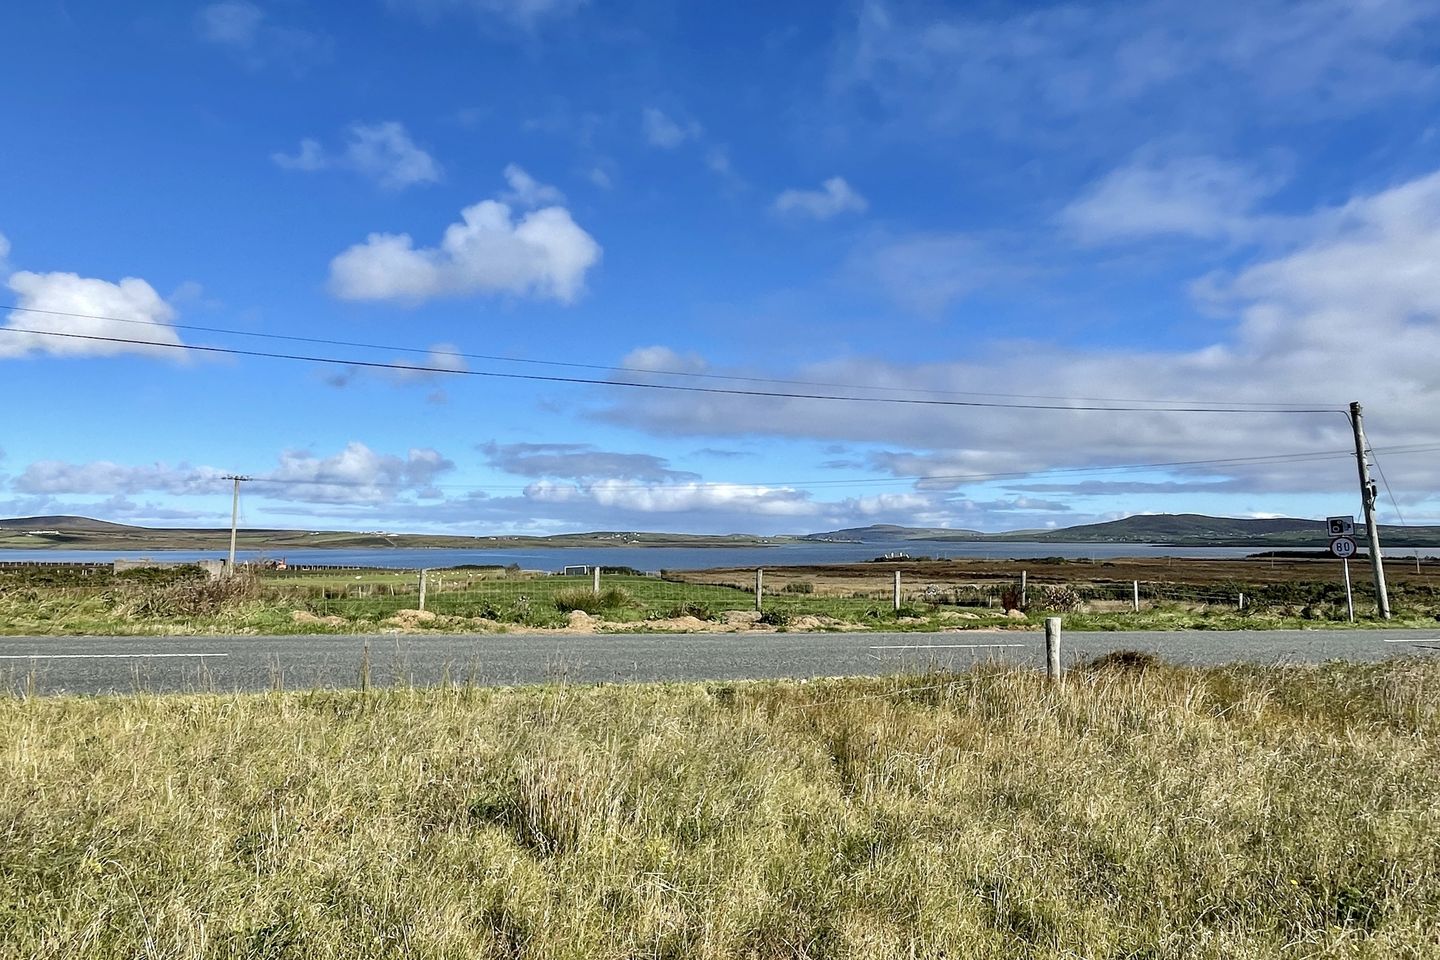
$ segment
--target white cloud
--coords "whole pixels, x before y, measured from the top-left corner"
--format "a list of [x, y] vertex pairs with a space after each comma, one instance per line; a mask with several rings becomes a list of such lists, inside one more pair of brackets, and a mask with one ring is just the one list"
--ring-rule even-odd
[[261, 26], [265, 19], [265, 13], [257, 5], [241, 0], [228, 0], [203, 7], [197, 14], [197, 28], [203, 38], [209, 41], [238, 48], [251, 48], [258, 42]]
[[695, 352], [681, 354], [668, 347], [659, 345], [633, 349], [622, 358], [620, 366], [628, 369], [661, 372], [681, 372], [694, 373], [703, 372], [707, 366], [705, 360]]
[[868, 206], [868, 202], [841, 177], [835, 176], [824, 181], [820, 190], [808, 190], [788, 189], [779, 194], [774, 203], [774, 209], [780, 214], [810, 217], [817, 220], [827, 220], [846, 212], [864, 212]]
[[340, 452], [328, 457], [318, 457], [306, 450], [289, 450], [281, 454], [278, 467], [260, 476], [256, 491], [267, 497], [309, 502], [350, 503], [390, 502], [407, 492], [429, 498], [437, 495], [433, 485], [439, 475], [453, 469], [455, 465], [433, 448], [411, 448], [404, 457], [376, 452], [363, 443], [353, 440]]
[[642, 111], [642, 125], [647, 142], [652, 146], [662, 149], [675, 149], [688, 141], [697, 140], [703, 133], [703, 128], [694, 121], [676, 121], [658, 108], [648, 107]]
[[[1371, 435], [1398, 499], [1440, 487], [1440, 463], [1433, 455], [1385, 454], [1386, 447], [1436, 443], [1435, 415], [1440, 395], [1440, 171], [1290, 224], [1286, 236], [1306, 235], [1286, 252], [1268, 254], [1232, 276], [1212, 278], [1204, 289], [1207, 310], [1235, 319], [1230, 327], [1213, 320], [1194, 331], [1201, 345], [1186, 349], [1128, 346], [1082, 350], [1060, 344], [977, 340], [971, 358], [908, 365], [860, 357], [811, 364], [787, 374], [796, 379], [884, 388], [887, 395], [970, 401], [978, 394], [1130, 399], [1169, 398], [1226, 406], [1293, 403], [1325, 409], [1321, 414], [1227, 413], [1126, 413], [876, 405], [677, 394], [662, 404], [620, 394], [606, 396], [598, 418], [670, 437], [763, 436], [870, 444], [900, 452], [872, 465], [899, 475], [945, 476], [1040, 471], [1050, 468], [1338, 451], [1334, 459], [1310, 463], [1235, 464], [1173, 471], [1146, 480], [1239, 478], [1254, 501], [1236, 507], [1265, 511], [1270, 493], [1325, 493], [1351, 503], [1354, 474], [1348, 425], [1341, 412], [1350, 399], [1365, 402]], [[953, 488], [954, 482], [935, 480], [929, 489]], [[744, 376], [746, 368], [716, 371]]]
[[557, 18], [574, 13], [586, 4], [587, 0], [388, 0], [392, 9], [414, 12], [427, 19], [434, 19], [444, 14], [468, 12], [482, 18], [502, 20], [516, 26], [532, 28], [546, 18]]
[[667, 460], [651, 454], [623, 453], [600, 450], [589, 444], [569, 443], [521, 443], [503, 444], [489, 442], [477, 448], [485, 455], [490, 466], [519, 476], [576, 479], [621, 479], [650, 481], [699, 480], [698, 474], [670, 469]]
[[520, 208], [531, 208], [543, 206], [563, 204], [565, 200], [564, 194], [556, 187], [541, 183], [516, 164], [512, 163], [506, 166], [503, 172], [510, 189], [498, 197], [504, 202]]
[[7, 237], [2, 233], [0, 233], [0, 274], [8, 273], [8, 257], [11, 250], [11, 245]]
[[1084, 243], [1136, 240], [1156, 236], [1186, 236], [1209, 240], [1250, 238], [1259, 225], [1253, 214], [1254, 205], [1280, 187], [1280, 178], [1263, 175], [1246, 166], [1207, 156], [1165, 158], [1151, 154], [1110, 172], [1062, 212], [1061, 221]]
[[580, 486], [544, 480], [526, 487], [525, 498], [543, 503], [552, 502], [568, 503], [587, 502], [606, 509], [649, 514], [663, 513], [716, 512], [768, 517], [810, 517], [820, 512], [809, 493], [791, 488], [744, 484], [705, 483], [676, 483], [641, 485], [618, 480], [606, 480]]
[[323, 147], [317, 140], [310, 138], [303, 138], [297, 152], [293, 156], [280, 152], [272, 153], [271, 158], [274, 163], [283, 168], [310, 172], [322, 170], [333, 165], [334, 161], [325, 152]]
[[295, 155], [276, 152], [271, 159], [282, 168], [311, 172], [335, 168], [352, 170], [374, 181], [384, 188], [396, 190], [418, 184], [439, 182], [442, 174], [440, 166], [428, 152], [416, 145], [403, 124], [393, 121], [372, 124], [354, 124], [349, 128], [347, 142], [339, 153], [329, 154], [318, 141], [310, 138], [303, 139]]
[[248, 0], [224, 0], [203, 6], [195, 15], [195, 30], [202, 40], [223, 47], [248, 68], [258, 69], [277, 62], [300, 72], [317, 60], [323, 60], [330, 55], [331, 42], [327, 36], [313, 31], [273, 23], [264, 9]]
[[[6, 283], [23, 309], [11, 311], [3, 330], [31, 330], [37, 333], [11, 332], [0, 336], [0, 358], [42, 353], [60, 356], [100, 356], [134, 353], [179, 358], [182, 352], [155, 345], [178, 344], [182, 341], [172, 325], [177, 312], [146, 281], [128, 276], [116, 283], [61, 272], [41, 273], [22, 271], [11, 274]], [[79, 339], [83, 337], [100, 337], [140, 342], [124, 343]], [[48, 337], [44, 333], [70, 335]]]
[[[393, 502], [408, 495], [429, 498], [437, 495], [433, 485], [438, 476], [454, 468], [454, 464], [432, 448], [411, 448], [405, 456], [379, 453], [354, 440], [338, 453], [323, 458], [303, 449], [283, 451], [275, 468], [254, 475], [254, 482], [245, 487], [247, 496], [300, 502], [376, 504]], [[105, 460], [76, 464], [53, 460], [32, 462], [11, 484], [18, 492], [43, 495], [164, 493], [177, 496], [227, 493], [231, 485], [223, 478], [227, 471], [215, 467], [180, 464], [125, 465]]]
[[1013, 273], [1016, 267], [999, 262], [976, 238], [966, 234], [938, 232], [879, 238], [861, 246], [849, 258], [846, 273], [875, 285], [900, 307], [918, 314], [934, 317], [981, 287]]
[[564, 207], [553, 206], [531, 211], [514, 220], [510, 206], [488, 199], [461, 210], [461, 222], [447, 226], [439, 246], [416, 248], [410, 235], [373, 233], [364, 241], [337, 255], [331, 262], [329, 289], [339, 298], [353, 300], [393, 300], [419, 302], [439, 297], [484, 294], [505, 294], [573, 302], [581, 292], [586, 274], [601, 258], [601, 246], [575, 222]]
[[164, 463], [141, 465], [123, 465], [108, 460], [76, 464], [55, 460], [43, 460], [30, 463], [13, 482], [12, 487], [19, 492], [33, 494], [130, 494], [154, 491], [177, 495], [207, 494], [223, 492], [228, 485], [222, 478], [225, 471], [211, 467], [194, 467], [183, 463], [172, 466]]
[[[970, 5], [962, 8], [865, 0], [836, 52], [833, 85], [838, 94], [859, 91], [870, 131], [885, 128], [874, 119], [879, 110], [893, 122], [952, 137], [980, 128], [1008, 138], [1053, 137], [1065, 129], [1118, 131], [1137, 116], [1184, 116], [1190, 126], [1278, 121], [1355, 112], [1383, 97], [1412, 95], [1435, 86], [1437, 70], [1413, 39], [1433, 33], [1440, 11], [1432, 2], [1324, 0], [1300, 4], [1279, 0], [1253, 0], [1247, 3], [1195, 3], [1188, 0], [1140, 0], [1127, 4], [1055, 4], [1026, 9]], [[1246, 111], [1223, 108], [1243, 101]]]

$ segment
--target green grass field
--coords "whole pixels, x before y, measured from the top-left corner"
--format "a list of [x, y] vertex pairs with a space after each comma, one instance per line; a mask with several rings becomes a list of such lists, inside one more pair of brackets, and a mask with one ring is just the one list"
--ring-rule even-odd
[[1060, 689], [1021, 671], [829, 681], [492, 689], [463, 687], [270, 694], [0, 700], [0, 957], [465, 958], [1088, 958], [1431, 957], [1440, 953], [1440, 661], [1311, 667], [1075, 670]]
[[[805, 568], [804, 576], [776, 567], [763, 598], [764, 622], [754, 624], [753, 570], [747, 584], [727, 575], [708, 583], [692, 572], [688, 581], [607, 571], [597, 596], [589, 576], [562, 577], [501, 568], [434, 570], [427, 577], [426, 615], [412, 616], [420, 601], [416, 572], [372, 570], [261, 573], [212, 584], [196, 569], [112, 571], [56, 568], [0, 568], [0, 635], [118, 635], [363, 633], [424, 630], [460, 633], [520, 629], [566, 629], [574, 609], [589, 614], [583, 629], [646, 631], [713, 629], [876, 629], [909, 631], [1033, 626], [1046, 616], [1064, 613], [1068, 629], [1249, 629], [1347, 626], [1343, 601], [1330, 583], [1174, 585], [1175, 599], [1149, 599], [1138, 613], [1111, 597], [1116, 584], [1036, 585], [1024, 614], [1006, 612], [1004, 594], [1015, 586], [1009, 580], [967, 585], [918, 586], [926, 581], [914, 580], [898, 612], [884, 571], [866, 580], [827, 579], [823, 568]], [[1395, 588], [1393, 626], [1434, 626], [1440, 617], [1440, 587], [1426, 583]], [[1382, 625], [1360, 601], [1358, 627]], [[1237, 590], [1247, 591], [1247, 608], [1237, 610]], [[1076, 601], [1058, 607], [1048, 599], [1056, 596]]]

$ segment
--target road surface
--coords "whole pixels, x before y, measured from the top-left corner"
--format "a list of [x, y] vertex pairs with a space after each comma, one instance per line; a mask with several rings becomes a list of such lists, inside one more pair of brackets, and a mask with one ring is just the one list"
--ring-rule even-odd
[[[135, 637], [0, 637], [0, 688], [47, 693], [115, 693], [210, 690], [225, 691], [357, 686], [367, 649], [371, 682], [379, 686], [401, 681], [425, 685], [450, 680], [492, 684], [777, 678], [892, 673], [938, 668], [965, 669], [990, 660], [1043, 667], [1043, 634], [1036, 632], [954, 632], [939, 634], [893, 633], [840, 633], [585, 635], [533, 634], [139, 638]], [[1062, 637], [1064, 663], [1116, 649], [1143, 649], [1176, 663], [1211, 664], [1242, 660], [1256, 662], [1319, 662], [1331, 659], [1373, 660], [1404, 655], [1440, 656], [1440, 630], [1362, 630], [1119, 632], [1067, 632]]]

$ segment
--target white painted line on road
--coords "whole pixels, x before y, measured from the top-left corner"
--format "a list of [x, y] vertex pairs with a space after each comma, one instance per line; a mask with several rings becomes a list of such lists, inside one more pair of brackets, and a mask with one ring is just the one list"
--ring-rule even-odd
[[40, 654], [18, 655], [0, 655], [0, 660], [76, 659], [124, 659], [193, 658], [221, 658], [228, 657], [228, 653], [134, 653], [132, 654]]
[[1389, 643], [1404, 643], [1408, 644], [1429, 643], [1440, 643], [1440, 637], [1435, 638], [1405, 639], [1382, 639], [1382, 642]]
[[914, 650], [937, 649], [975, 649], [998, 648], [1016, 648], [1029, 646], [1028, 644], [1012, 643], [1005, 644], [940, 644], [918, 645], [872, 645], [868, 649], [877, 650]]

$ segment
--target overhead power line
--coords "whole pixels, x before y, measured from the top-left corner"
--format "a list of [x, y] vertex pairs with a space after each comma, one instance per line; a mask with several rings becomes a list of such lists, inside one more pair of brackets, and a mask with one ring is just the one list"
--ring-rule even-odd
[[1229, 405], [1157, 406], [1154, 402], [1114, 404], [1072, 403], [1038, 403], [905, 397], [882, 397], [775, 391], [537, 374], [498, 371], [460, 370], [430, 365], [362, 360], [193, 344], [158, 342], [149, 340], [0, 326], [0, 332], [208, 354], [283, 360], [399, 372], [611, 387], [762, 398], [972, 408], [1047, 410], [1077, 412], [1211, 413], [1258, 414], [1333, 414], [1336, 407], [1291, 407], [1267, 409]]
[[[432, 356], [438, 353], [463, 359], [667, 377], [838, 389], [898, 392], [944, 396], [984, 397], [1017, 400], [1046, 400], [1097, 403], [1135, 403], [1204, 405], [1210, 401], [1146, 398], [1080, 397], [949, 390], [914, 387], [901, 387], [713, 373], [537, 359], [424, 348], [260, 332], [201, 325], [185, 324], [8, 305], [4, 309], [37, 314], [123, 323], [153, 327], [269, 340]], [[1263, 410], [1296, 406], [1318, 406], [1322, 404], [1249, 401], [1227, 401], [1228, 406], [1251, 407]]]

